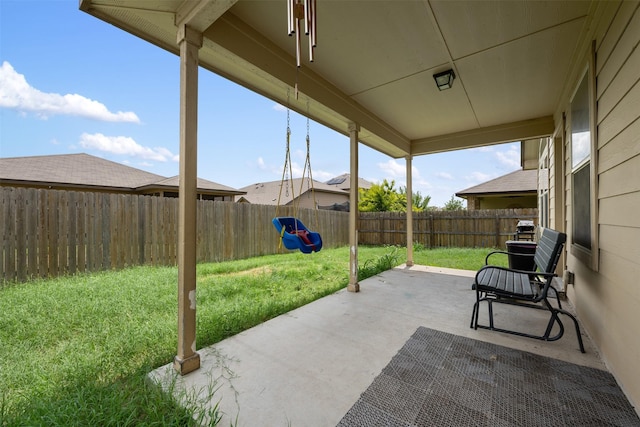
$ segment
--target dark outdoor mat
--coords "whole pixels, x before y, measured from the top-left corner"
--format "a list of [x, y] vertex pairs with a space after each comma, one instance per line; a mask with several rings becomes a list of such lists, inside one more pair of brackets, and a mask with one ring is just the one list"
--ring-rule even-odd
[[582, 366], [497, 345], [420, 327], [416, 331], [342, 419], [337, 426], [450, 426], [455, 427], [472, 426], [640, 426], [640, 420], [609, 372]]

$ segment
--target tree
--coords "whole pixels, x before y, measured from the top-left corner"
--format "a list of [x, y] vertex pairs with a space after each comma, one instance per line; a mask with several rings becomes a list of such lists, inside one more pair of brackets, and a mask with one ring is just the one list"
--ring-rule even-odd
[[430, 209], [429, 204], [432, 197], [428, 195], [422, 196], [419, 191], [414, 193], [412, 199], [412, 203], [413, 211], [419, 212], [426, 211]]
[[[419, 191], [412, 194], [412, 210], [415, 212], [419, 212], [426, 211], [430, 209], [428, 205], [431, 199], [430, 195], [423, 196]], [[406, 187], [400, 187], [399, 191], [404, 200], [405, 208], [406, 212]]]
[[454, 211], [463, 210], [464, 208], [463, 203], [461, 199], [457, 199], [452, 195], [451, 199], [445, 203], [445, 204], [443, 208], [445, 211]]
[[[359, 210], [363, 212], [381, 212], [385, 211], [398, 212], [406, 212], [407, 200], [406, 187], [395, 188], [395, 180], [390, 182], [385, 179], [381, 184], [374, 184], [367, 190], [360, 190]], [[429, 196], [423, 196], [418, 192], [412, 194], [412, 203], [413, 211], [422, 211], [427, 210], [431, 197]]]
[[395, 181], [388, 182], [385, 178], [381, 184], [373, 184], [368, 190], [360, 190], [360, 200], [358, 206], [359, 210], [363, 212], [375, 212], [390, 211], [401, 212], [406, 211], [406, 198], [403, 204], [403, 198], [399, 192], [395, 189]]

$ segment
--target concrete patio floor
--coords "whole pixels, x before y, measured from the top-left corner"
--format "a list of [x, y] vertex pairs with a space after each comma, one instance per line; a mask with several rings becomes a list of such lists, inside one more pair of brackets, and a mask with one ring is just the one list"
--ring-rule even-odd
[[[360, 282], [360, 293], [351, 293], [343, 290], [271, 320], [210, 347], [199, 350], [202, 368], [183, 377], [177, 377], [169, 364], [149, 374], [156, 381], [173, 384], [175, 396], [192, 396], [203, 407], [218, 405], [223, 414], [220, 426], [335, 426], [413, 333], [420, 326], [535, 353], [577, 364], [607, 370], [589, 339], [582, 330], [586, 353], [580, 353], [572, 322], [564, 317], [565, 335], [560, 341], [546, 342], [491, 331], [470, 329], [469, 325], [475, 293], [470, 289], [474, 272], [422, 266], [401, 266]], [[504, 325], [523, 331], [542, 331], [546, 323], [546, 312], [507, 306], [495, 308], [496, 326]], [[486, 317], [486, 305], [482, 305], [480, 314]]]

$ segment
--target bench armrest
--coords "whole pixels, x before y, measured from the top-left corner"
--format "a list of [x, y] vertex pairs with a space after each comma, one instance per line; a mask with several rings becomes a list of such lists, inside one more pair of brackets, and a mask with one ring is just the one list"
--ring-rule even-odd
[[489, 259], [491, 255], [497, 254], [512, 255], [516, 255], [520, 257], [528, 257], [532, 258], [536, 255], [534, 253], [528, 254], [529, 253], [524, 253], [505, 251], [499, 250], [497, 251], [493, 251], [488, 254], [485, 258], [485, 266], [490, 265], [489, 263]]

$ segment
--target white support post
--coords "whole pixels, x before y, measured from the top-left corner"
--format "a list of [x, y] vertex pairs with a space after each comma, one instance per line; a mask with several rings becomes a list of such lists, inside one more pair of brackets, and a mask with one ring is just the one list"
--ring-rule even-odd
[[348, 128], [350, 137], [350, 199], [349, 222], [349, 243], [350, 251], [349, 278], [348, 291], [353, 292], [359, 292], [358, 273], [358, 236], [357, 234], [359, 214], [358, 209], [358, 144], [359, 125], [355, 123], [351, 123]]
[[413, 211], [412, 202], [413, 204], [412, 195], [412, 156], [406, 156], [406, 193], [407, 197], [406, 226], [407, 257], [406, 264], [408, 266], [414, 266], [413, 255]]
[[197, 176], [197, 118], [198, 96], [198, 51], [202, 44], [202, 34], [182, 24], [177, 31], [177, 42], [180, 48], [180, 130], [179, 193], [178, 254], [178, 342], [177, 354], [174, 359], [174, 367], [182, 376], [200, 367], [200, 357], [196, 350], [196, 240]]

